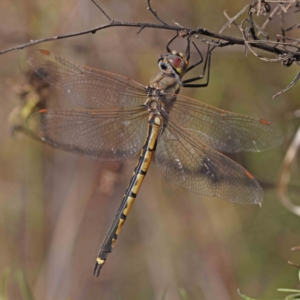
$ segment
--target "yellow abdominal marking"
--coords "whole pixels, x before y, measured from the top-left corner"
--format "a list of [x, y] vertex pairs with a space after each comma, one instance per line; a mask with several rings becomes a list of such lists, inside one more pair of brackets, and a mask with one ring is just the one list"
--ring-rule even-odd
[[98, 256], [96, 260], [99, 265], [103, 265], [105, 262], [106, 261], [100, 258]]
[[118, 225], [117, 229], [115, 233], [117, 234], [115, 235], [119, 235], [119, 234], [123, 225], [125, 221], [124, 219], [120, 219]]
[[123, 212], [124, 215], [127, 216], [129, 211], [130, 210], [132, 205], [134, 201], [134, 198], [132, 197], [128, 197], [128, 200], [127, 205]]
[[112, 247], [113, 248], [115, 244], [116, 241], [117, 240], [112, 238], [111, 248]]

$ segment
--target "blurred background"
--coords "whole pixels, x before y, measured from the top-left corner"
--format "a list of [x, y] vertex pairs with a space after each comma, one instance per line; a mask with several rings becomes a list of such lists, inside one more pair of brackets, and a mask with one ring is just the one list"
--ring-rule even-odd
[[[13, 134], [9, 120], [14, 123], [29, 88], [28, 83], [35, 82], [41, 98], [48, 107], [67, 107], [73, 105], [51, 88], [30, 77], [24, 58], [30, 49], [46, 49], [73, 61], [126, 76], [144, 84], [158, 71], [157, 62], [158, 56], [165, 51], [165, 45], [175, 33], [162, 30], [144, 29], [139, 35], [136, 28], [114, 27], [92, 34], [44, 43], [27, 49], [10, 52], [0, 56], [0, 90], [1, 96], [0, 119], [0, 273], [2, 284], [6, 281], [7, 299], [25, 299], [31, 293], [33, 299], [56, 300], [73, 299], [163, 299], [167, 300], [188, 299], [240, 299], [237, 293], [238, 287], [246, 295], [256, 298], [278, 298], [283, 296], [275, 291], [280, 287], [298, 288], [297, 268], [287, 265], [287, 259], [300, 262], [300, 253], [291, 255], [289, 249], [300, 244], [300, 218], [282, 207], [276, 193], [276, 181], [283, 158], [300, 122], [292, 116], [299, 107], [299, 85], [272, 101], [272, 96], [288, 85], [298, 71], [296, 67], [284, 68], [279, 64], [266, 63], [250, 54], [246, 58], [243, 46], [234, 46], [214, 50], [212, 60], [210, 85], [204, 89], [182, 89], [181, 93], [223, 109], [265, 119], [276, 124], [284, 134], [284, 143], [279, 148], [262, 153], [243, 153], [229, 156], [250, 171], [258, 180], [264, 189], [265, 199], [262, 207], [240, 205], [191, 193], [167, 181], [153, 163], [114, 249], [98, 279], [92, 275], [95, 259], [101, 242], [117, 210], [138, 158], [117, 162], [99, 162], [54, 148], [17, 132]], [[0, 51], [32, 40], [84, 30], [107, 23], [106, 19], [91, 1], [73, 0], [58, 1], [27, 0], [1, 0], [0, 5]], [[249, 1], [152, 0], [153, 7], [167, 23], [175, 21], [183, 26], [192, 28], [203, 27], [216, 33], [226, 22], [223, 11], [233, 16]], [[116, 20], [138, 22], [157, 22], [147, 9], [147, 0], [97, 0], [110, 17]], [[291, 200], [299, 204], [300, 187], [296, 164], [295, 175], [291, 178], [290, 189]], [[185, 51], [185, 40], [177, 39], [171, 47]], [[232, 28], [224, 33], [239, 36], [238, 29]], [[195, 40], [204, 55], [207, 46]], [[290, 20], [292, 26], [295, 22], [296, 14]], [[200, 67], [194, 74], [202, 72]], [[184, 292], [189, 298], [183, 298]]]

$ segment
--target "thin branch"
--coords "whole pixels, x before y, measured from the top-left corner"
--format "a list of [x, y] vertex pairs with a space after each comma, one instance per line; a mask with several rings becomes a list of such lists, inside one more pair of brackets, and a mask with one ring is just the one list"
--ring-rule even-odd
[[[63, 35], [60, 35], [31, 41], [20, 45], [5, 49], [0, 51], [0, 55], [14, 50], [18, 50], [23, 49], [27, 47], [45, 42], [62, 39], [78, 36], [91, 33], [94, 34], [98, 31], [108, 28], [113, 27], [123, 27], [148, 28], [162, 29], [166, 30], [175, 31], [186, 31], [190, 35], [198, 35], [198, 34], [211, 37], [217, 39], [227, 42], [226, 46], [229, 45], [245, 45], [245, 40], [238, 38], [211, 32], [203, 28], [197, 28], [197, 29], [181, 27], [169, 25], [148, 23], [128, 22], [122, 22], [113, 20], [109, 23], [90, 29], [86, 30]], [[253, 47], [261, 49], [268, 52], [282, 55], [285, 54], [285, 51], [268, 45], [262, 44], [253, 45]], [[297, 60], [300, 60], [300, 53], [296, 53], [295, 56]]]
[[108, 15], [100, 6], [101, 5], [99, 5], [93, 0], [91, 0], [96, 6], [103, 14], [104, 16], [105, 14], [105, 16], [109, 21], [113, 21]]
[[[226, 29], [233, 23], [234, 23], [234, 21], [240, 17], [250, 6], [248, 3], [240, 12], [233, 17], [229, 19], [227, 23], [221, 28], [219, 32], [220, 34]], [[225, 11], [224, 11], [224, 14], [228, 20], [227, 12]]]
[[294, 4], [292, 3], [296, 4], [297, 0], [265, 0], [265, 2], [270, 3], [278, 3], [276, 4], [280, 3], [281, 5], [281, 3]]
[[[296, 160], [297, 156], [300, 146], [300, 129], [299, 127], [287, 151], [283, 161], [279, 175], [277, 186], [277, 193], [282, 204], [284, 206], [290, 211], [296, 215], [300, 217], [300, 206], [296, 205], [292, 203], [288, 194], [288, 185], [290, 180], [292, 168], [292, 163]], [[294, 251], [298, 251], [300, 249], [298, 247], [290, 250]]]
[[[274, 16], [277, 12], [277, 10], [278, 10], [280, 6], [278, 6], [280, 5], [276, 6], [270, 14], [266, 21], [263, 24], [261, 28], [262, 29], [264, 30], [269, 23], [273, 20]], [[259, 35], [261, 33], [258, 33], [258, 37]]]
[[286, 31], [286, 32], [291, 30], [295, 28], [299, 29], [300, 28], [300, 24], [296, 24], [284, 30]]
[[261, 33], [264, 37], [266, 41], [267, 39], [268, 41], [269, 37], [268, 35], [263, 29], [263, 27], [260, 27], [258, 24], [254, 23], [254, 26], [257, 28], [258, 32], [257, 36], [258, 38]]
[[250, 8], [248, 14], [248, 18], [243, 20], [241, 24], [241, 27], [245, 21], [249, 21], [247, 22], [251, 25], [250, 26], [248, 29], [249, 34], [251, 34], [251, 38], [254, 40], [258, 40], [258, 38], [255, 31], [254, 26], [254, 22], [252, 17], [253, 13], [257, 12], [256, 11], [256, 7], [255, 9], [256, 3], [253, 4], [255, 5], [250, 5]]
[[288, 90], [293, 87], [300, 78], [300, 70], [298, 73], [291, 83], [284, 89], [274, 95], [273, 95], [272, 99], [273, 99], [278, 96], [282, 94]]
[[142, 27], [138, 30], [137, 34], [138, 34], [146, 27]]
[[[265, 57], [261, 55], [254, 51], [253, 46], [258, 44], [257, 42], [261, 42], [259, 44], [262, 42], [264, 43], [267, 41], [248, 41], [247, 42], [245, 34], [243, 32], [243, 35], [245, 39], [245, 44], [252, 53], [254, 55], [260, 59], [267, 62], [277, 63], [279, 62], [283, 62], [287, 60], [292, 59], [294, 56], [295, 55], [291, 53], [291, 54], [278, 55], [278, 58], [273, 58], [275, 59]], [[273, 43], [275, 43], [274, 41]]]
[[[68, 34], [55, 36], [36, 40], [29, 40], [31, 41], [17, 46], [5, 49], [1, 51], [0, 50], [0, 55], [14, 50], [18, 50], [23, 49], [27, 47], [45, 42], [62, 39], [79, 36], [81, 35], [90, 34], [88, 33], [94, 34], [98, 31], [108, 28], [113, 27], [126, 27], [145, 28], [166, 29], [164, 30], [178, 31], [178, 26], [164, 25], [149, 23], [122, 22], [121, 22], [113, 20], [111, 22], [94, 28], [82, 31], [72, 33]], [[187, 28], [180, 28], [180, 30], [185, 30], [190, 31], [193, 29]], [[200, 29], [198, 30], [197, 30], [199, 34], [203, 34], [201, 29]], [[203, 29], [203, 31], [207, 32], [207, 35], [209, 35], [207, 31]]]
[[[299, 7], [295, 0], [282, 0], [278, 1], [272, 0], [254, 0], [254, 4], [243, 7], [240, 12], [228, 20], [218, 33], [211, 32], [203, 28], [187, 28], [183, 27], [177, 23], [170, 25], [165, 22], [160, 18], [155, 10], [151, 6], [151, 0], [147, 0], [148, 5], [148, 9], [152, 14], [161, 24], [133, 22], [123, 22], [113, 20], [95, 1], [97, 0], [91, 0], [100, 10], [109, 21], [108, 23], [94, 28], [82, 31], [30, 41], [26, 43], [0, 51], [0, 55], [14, 50], [21, 49], [44, 42], [74, 37], [91, 33], [92, 34], [110, 27], [131, 27], [138, 28], [138, 34], [145, 28], [162, 29], [172, 31], [181, 32], [181, 36], [185, 36], [194, 37], [211, 44], [211, 41], [205, 39], [202, 36], [210, 37], [214, 39], [214, 43], [219, 47], [225, 47], [231, 45], [245, 45], [246, 57], [249, 50], [257, 57], [262, 60], [269, 62], [281, 63], [285, 66], [289, 66], [295, 63], [298, 64], [300, 61], [300, 50], [298, 46], [299, 42], [298, 40], [290, 42], [290, 38], [286, 37], [284, 33], [299, 25], [283, 30], [283, 22], [281, 25], [281, 39], [276, 41], [270, 40], [268, 34], [264, 31], [268, 24], [272, 21], [274, 16], [280, 11], [281, 17], [284, 18], [283, 14], [286, 14], [290, 8]], [[236, 25], [242, 34], [242, 38], [233, 37], [221, 34], [227, 28], [232, 24]], [[253, 49], [260, 49], [275, 54], [275, 58], [269, 58], [259, 54]], [[260, 27], [253, 19], [254, 14], [261, 16], [268, 18]], [[288, 87], [274, 96], [274, 97], [291, 88], [299, 79], [299, 73]], [[244, 14], [248, 10], [246, 17], [241, 22], [239, 26], [235, 21]], [[273, 11], [268, 3], [277, 3]], [[259, 39], [259, 35], [264, 35], [264, 40]], [[248, 24], [244, 30], [243, 26], [246, 23]], [[283, 3], [287, 4], [284, 8]]]
[[148, 4], [148, 8], [147, 8], [154, 16], [158, 21], [165, 25], [169, 25], [161, 19], [157, 14], [157, 12], [153, 9], [152, 8], [151, 3], [150, 5], [151, 0], [147, 0]]
[[278, 35], [276, 36], [286, 39], [284, 40], [289, 40], [294, 42], [291, 44], [288, 45], [290, 46], [295, 46], [296, 48], [296, 44], [297, 46], [300, 42], [300, 39], [297, 39], [284, 36], [280, 35]]
[[258, 0], [257, 9], [257, 16], [259, 16], [261, 9], [261, 0]]

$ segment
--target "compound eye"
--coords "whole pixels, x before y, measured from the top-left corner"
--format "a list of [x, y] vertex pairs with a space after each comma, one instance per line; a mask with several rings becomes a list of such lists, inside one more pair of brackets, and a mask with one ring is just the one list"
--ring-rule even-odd
[[167, 70], [167, 67], [166, 63], [164, 63], [161, 59], [159, 62], [159, 68], [163, 71]]
[[176, 69], [180, 68], [184, 68], [185, 64], [182, 58], [176, 55], [170, 55], [168, 58], [169, 62], [173, 65], [171, 66], [175, 67]]

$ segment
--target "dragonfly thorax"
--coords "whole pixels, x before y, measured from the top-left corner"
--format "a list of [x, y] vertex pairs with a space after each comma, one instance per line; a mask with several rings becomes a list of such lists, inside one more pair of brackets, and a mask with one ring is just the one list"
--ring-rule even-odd
[[176, 94], [178, 93], [182, 84], [180, 77], [176, 74], [170, 74], [166, 72], [161, 72], [152, 78], [152, 79], [149, 84], [146, 88], [146, 92], [148, 96], [159, 93], [157, 92], [158, 90], [159, 92], [160, 93], [169, 93]]
[[148, 98], [145, 104], [147, 107], [148, 111], [159, 114], [164, 111], [168, 113], [176, 100], [176, 94], [178, 94], [181, 86], [182, 86], [181, 78], [185, 72], [188, 65], [188, 62], [185, 58], [184, 54], [173, 51], [172, 53], [162, 54], [158, 62], [162, 72], [159, 73], [150, 81], [149, 85], [147, 85], [145, 90]]
[[[177, 88], [177, 84], [175, 81], [175, 85], [171, 85], [167, 90], [149, 85], [146, 88], [146, 92], [148, 96], [147, 100], [145, 104], [149, 112], [150, 112], [161, 115], [169, 114], [176, 100], [177, 95], [177, 93], [173, 91], [179, 91], [179, 85]], [[163, 77], [163, 81], [168, 79], [166, 78], [168, 77]], [[169, 92], [171, 88], [172, 92]]]

